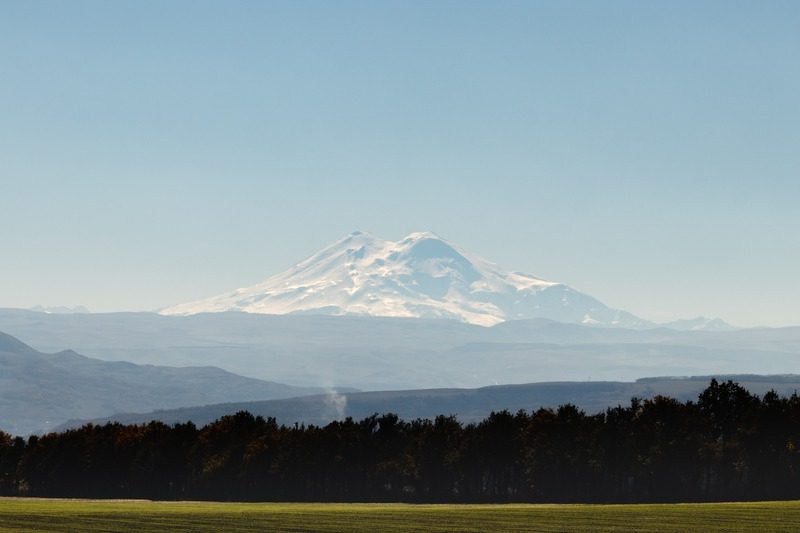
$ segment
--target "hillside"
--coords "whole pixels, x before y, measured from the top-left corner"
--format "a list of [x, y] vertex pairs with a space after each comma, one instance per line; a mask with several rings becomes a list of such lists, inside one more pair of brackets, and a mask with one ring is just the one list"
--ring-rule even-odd
[[[680, 378], [665, 377], [645, 378], [632, 382], [550, 382], [486, 387], [475, 389], [442, 389], [364, 392], [316, 395], [296, 398], [256, 402], [236, 402], [143, 413], [123, 413], [93, 421], [97, 423], [116, 421], [128, 424], [141, 423], [157, 420], [170, 424], [191, 421], [198, 425], [204, 425], [226, 415], [244, 411], [265, 417], [274, 417], [280, 423], [290, 425], [296, 423], [323, 425], [333, 420], [351, 417], [358, 420], [374, 414], [394, 413], [406, 420], [421, 418], [433, 419], [438, 415], [456, 415], [461, 421], [470, 422], [484, 419], [493, 411], [508, 410], [512, 412], [557, 406], [570, 403], [591, 414], [618, 405], [628, 406], [632, 397], [651, 398], [657, 395], [668, 396], [682, 401], [693, 400], [707, 387], [712, 375]], [[715, 376], [720, 380], [733, 379], [754, 394], [763, 394], [771, 389], [786, 397], [800, 389], [800, 375], [779, 376], [738, 375], [734, 376]], [[76, 427], [84, 421], [73, 421], [63, 427]]]
[[0, 430], [16, 434], [25, 434], [49, 429], [69, 419], [106, 416], [122, 411], [159, 409], [226, 401], [260, 400], [305, 395], [320, 392], [318, 388], [297, 387], [240, 376], [212, 367], [189, 367], [181, 368], [101, 361], [69, 351], [48, 354], [39, 352], [11, 336], [0, 332]]

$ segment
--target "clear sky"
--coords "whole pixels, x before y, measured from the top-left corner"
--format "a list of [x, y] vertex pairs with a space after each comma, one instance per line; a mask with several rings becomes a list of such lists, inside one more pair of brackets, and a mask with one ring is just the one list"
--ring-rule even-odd
[[800, 323], [800, 1], [774, 1], [394, 2], [4, 1], [0, 10], [0, 306], [85, 305], [94, 311], [147, 310], [254, 284], [357, 228], [394, 240], [416, 230], [430, 230], [509, 269], [567, 283], [612, 305], [656, 321], [697, 315], [718, 316], [740, 325]]

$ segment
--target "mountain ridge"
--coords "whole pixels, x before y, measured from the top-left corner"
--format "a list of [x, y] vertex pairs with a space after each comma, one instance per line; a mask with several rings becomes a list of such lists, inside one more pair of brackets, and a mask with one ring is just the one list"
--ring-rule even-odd
[[213, 366], [175, 367], [139, 364], [123, 361], [104, 361], [88, 357], [71, 350], [49, 353], [40, 352], [10, 335], [0, 332], [0, 430], [23, 434], [50, 429], [55, 425], [71, 418], [105, 416], [124, 410], [139, 410], [146, 406], [151, 409], [164, 409], [217, 401], [229, 401], [233, 398], [256, 400], [276, 399], [324, 392], [322, 387], [298, 387], [238, 375]]
[[358, 388], [364, 390], [474, 386], [565, 379], [633, 379], [648, 375], [694, 375], [716, 373], [800, 373], [800, 328], [764, 329], [741, 329], [729, 332], [681, 331], [667, 328], [635, 329], [596, 327], [537, 319], [504, 322], [489, 328], [452, 320], [351, 316], [301, 315], [272, 315], [236, 312], [170, 316], [149, 313], [125, 313], [74, 315], [45, 314], [22, 310], [0, 309], [0, 329], [26, 340], [39, 350], [56, 351], [68, 346], [85, 355], [103, 360], [126, 360], [141, 364], [181, 366], [211, 365], [238, 374], [295, 385]]
[[61, 426], [60, 430], [75, 428], [89, 422], [97, 424], [116, 422], [127, 424], [142, 424], [154, 420], [169, 424], [191, 421], [200, 426], [222, 417], [244, 410], [256, 415], [276, 418], [278, 423], [289, 425], [297, 423], [321, 425], [348, 417], [358, 420], [374, 414], [394, 413], [406, 420], [421, 418], [432, 419], [439, 415], [455, 415], [463, 422], [478, 422], [494, 411], [535, 410], [539, 408], [553, 408], [569, 403], [591, 414], [629, 403], [633, 397], [645, 399], [660, 395], [672, 397], [681, 401], [695, 400], [713, 378], [722, 381], [733, 380], [755, 394], [763, 394], [771, 390], [787, 396], [796, 391], [800, 385], [800, 374], [715, 374], [715, 375], [646, 377], [630, 381], [553, 381], [489, 386], [474, 388], [448, 388], [370, 391], [350, 393], [314, 395], [294, 398], [251, 402], [231, 402], [141, 413], [118, 413], [112, 416], [90, 420], [71, 420]]

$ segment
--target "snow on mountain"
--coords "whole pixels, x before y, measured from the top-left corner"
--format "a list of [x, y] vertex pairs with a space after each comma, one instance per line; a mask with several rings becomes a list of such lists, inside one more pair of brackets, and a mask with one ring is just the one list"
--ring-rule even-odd
[[701, 316], [691, 319], [683, 319], [661, 324], [665, 327], [672, 329], [684, 331], [712, 331], [716, 332], [729, 331], [733, 331], [737, 328], [719, 318], [709, 318]]
[[37, 306], [30, 307], [29, 310], [51, 314], [87, 314], [91, 312], [84, 306], [80, 305], [72, 307], [66, 306], [49, 306], [35, 305]]
[[624, 311], [610, 308], [599, 301], [564, 284], [543, 280], [527, 274], [505, 271], [496, 265], [461, 249], [432, 233], [426, 232], [413, 233], [398, 242], [387, 241], [364, 232], [354, 232], [287, 270], [256, 285], [206, 299], [165, 308], [160, 313], [170, 315], [187, 315], [210, 312], [237, 311], [268, 314], [287, 314], [300, 313], [456, 319], [468, 323], [489, 326], [508, 320], [546, 318], [562, 322], [628, 327], [649, 327], [653, 324]]

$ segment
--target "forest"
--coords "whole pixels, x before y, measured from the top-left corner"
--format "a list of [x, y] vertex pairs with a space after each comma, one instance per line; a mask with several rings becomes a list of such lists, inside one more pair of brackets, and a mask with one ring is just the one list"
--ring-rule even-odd
[[736, 383], [712, 380], [696, 401], [681, 402], [661, 395], [589, 415], [570, 405], [527, 412], [495, 412], [479, 423], [461, 424], [455, 416], [405, 421], [392, 414], [374, 415], [361, 420], [346, 419], [323, 426], [285, 425], [241, 411], [199, 428], [193, 424], [89, 425], [63, 432], [23, 438], [0, 432], [0, 495], [84, 498], [141, 498], [165, 500], [388, 502], [675, 502], [800, 499], [800, 396], [782, 397], [772, 391], [759, 398]]

